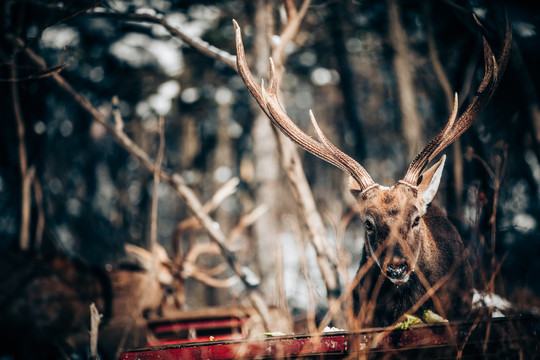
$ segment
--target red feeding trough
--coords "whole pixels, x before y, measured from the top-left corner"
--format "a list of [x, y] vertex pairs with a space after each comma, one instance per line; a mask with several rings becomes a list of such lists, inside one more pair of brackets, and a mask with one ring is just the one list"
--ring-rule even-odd
[[204, 359], [238, 359], [306, 358], [327, 359], [363, 358], [367, 359], [386, 358], [420, 358], [427, 359], [450, 358], [506, 359], [510, 358], [531, 359], [540, 358], [540, 319], [534, 317], [497, 318], [489, 321], [445, 323], [433, 325], [419, 325], [407, 330], [393, 330], [377, 328], [353, 332], [341, 332], [327, 333], [315, 336], [296, 335], [248, 339], [226, 340], [194, 342], [155, 346], [129, 350], [121, 354], [121, 360]]

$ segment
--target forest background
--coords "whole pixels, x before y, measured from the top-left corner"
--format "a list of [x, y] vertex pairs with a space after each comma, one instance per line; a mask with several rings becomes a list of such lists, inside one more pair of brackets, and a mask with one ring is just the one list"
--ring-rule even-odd
[[[285, 309], [294, 318], [310, 309], [325, 313], [327, 291], [316, 260], [317, 245], [327, 252], [330, 263], [339, 264], [340, 284], [335, 287], [342, 292], [357, 268], [362, 249], [363, 226], [355, 216], [346, 175], [308, 153], [297, 151], [315, 206], [306, 212], [289, 180], [287, 160], [267, 119], [253, 101], [231, 62], [235, 56], [233, 19], [241, 26], [249, 62], [259, 78], [266, 78], [270, 51], [281, 44], [278, 36], [287, 23], [287, 9], [279, 1], [88, 0], [40, 1], [40, 0], [6, 0], [0, 5], [0, 102], [3, 111], [0, 135], [0, 251], [5, 254], [25, 253], [25, 260], [16, 266], [26, 266], [37, 258], [59, 255], [108, 272], [126, 261], [126, 243], [155, 252], [154, 244], [160, 244], [181, 270], [182, 286], [178, 301], [185, 311], [206, 306], [246, 305], [246, 294], [261, 293], [266, 305]], [[493, 3], [483, 1], [312, 1], [293, 41], [285, 45], [282, 103], [290, 116], [306, 132], [313, 134], [307, 111], [312, 108], [327, 136], [344, 151], [360, 162], [380, 184], [390, 185], [403, 176], [411, 158], [447, 121], [454, 90], [465, 107], [483, 74], [481, 38], [465, 14], [474, 12], [484, 24], [490, 42], [497, 53], [503, 27]], [[514, 32], [511, 60], [496, 94], [474, 125], [447, 153], [448, 159], [437, 201], [443, 205], [467, 244], [472, 244], [471, 260], [482, 271], [477, 273], [479, 288], [491, 282], [498, 293], [529, 306], [539, 306], [540, 283], [540, 110], [538, 105], [540, 51], [537, 32], [540, 12], [527, 1], [513, 1], [506, 6]], [[201, 268], [221, 267], [216, 287], [196, 277]], [[200, 217], [197, 206], [214, 199], [215, 203], [203, 210], [211, 215], [201, 227], [193, 215]], [[316, 210], [323, 234], [314, 232], [309, 215]], [[10, 275], [19, 270], [5, 266], [6, 286], [10, 289]], [[186, 259], [201, 244], [218, 244], [200, 249], [202, 255]], [[404, 87], [398, 75], [408, 73], [412, 87]], [[160, 164], [169, 178], [160, 177], [153, 164]], [[195, 270], [186, 272], [187, 259]], [[211, 44], [225, 53], [214, 52]]]

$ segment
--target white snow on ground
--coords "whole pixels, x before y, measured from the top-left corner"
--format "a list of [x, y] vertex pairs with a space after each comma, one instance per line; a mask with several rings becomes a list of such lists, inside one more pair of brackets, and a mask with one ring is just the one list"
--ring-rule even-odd
[[511, 303], [507, 300], [496, 294], [490, 294], [482, 293], [475, 289], [474, 291], [472, 303], [473, 309], [476, 310], [483, 307], [492, 307], [493, 309], [492, 318], [500, 317], [505, 317], [504, 311], [506, 311], [513, 308]]

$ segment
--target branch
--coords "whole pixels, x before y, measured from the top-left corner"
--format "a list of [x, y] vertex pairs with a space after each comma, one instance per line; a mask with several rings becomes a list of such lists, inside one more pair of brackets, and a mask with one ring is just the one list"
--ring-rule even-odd
[[234, 238], [238, 236], [245, 231], [248, 227], [252, 225], [264, 215], [268, 212], [268, 206], [265, 204], [263, 204], [258, 206], [250, 212], [246, 214], [242, 215], [236, 226], [230, 231], [228, 239], [228, 243], [232, 242]]
[[304, 0], [300, 9], [301, 10], [296, 10], [292, 1], [290, 0], [284, 0], [287, 13], [287, 17], [288, 23], [280, 35], [280, 44], [273, 49], [272, 56], [275, 65], [279, 72], [285, 61], [284, 50], [286, 46], [297, 34], [300, 25], [309, 7], [311, 0]]
[[[152, 269], [156, 271], [158, 258], [157, 253], [157, 246], [158, 242], [157, 235], [158, 205], [158, 194], [160, 179], [160, 174], [165, 146], [164, 125], [164, 117], [160, 116], [158, 121], [159, 143], [158, 153], [156, 159], [153, 174], [153, 188], [151, 206], [150, 240], [150, 250], [153, 255], [152, 258], [154, 263]], [[151, 275], [157, 277], [157, 272], [153, 272]]]
[[39, 180], [37, 174], [33, 180], [33, 185], [34, 195], [36, 203], [37, 209], [37, 216], [36, 231], [34, 241], [34, 249], [38, 254], [41, 249], [43, 234], [45, 227], [45, 212], [43, 202], [43, 196], [41, 184]]
[[60, 64], [41, 71], [37, 72], [34, 74], [21, 78], [0, 79], [0, 82], [19, 82], [46, 78], [60, 72], [69, 67], [69, 64], [63, 63], [65, 64]]
[[[229, 180], [225, 183], [217, 190], [209, 201], [204, 204], [203, 208], [205, 212], [209, 214], [216, 210], [223, 201], [228, 197], [234, 194], [239, 183], [239, 179], [235, 177]], [[200, 223], [197, 218], [198, 217], [193, 216], [179, 222], [176, 228], [174, 236], [174, 240], [178, 241], [180, 237], [185, 231], [192, 230], [198, 230], [202, 228]]]
[[102, 316], [99, 312], [94, 303], [91, 303], [90, 308], [90, 322], [91, 324], [90, 329], [90, 333], [89, 360], [95, 360], [99, 359], [98, 352], [97, 353], [98, 337], [99, 325], [101, 321]]
[[224, 269], [219, 265], [212, 269], [205, 269], [197, 265], [196, 262], [199, 256], [203, 254], [220, 254], [220, 249], [213, 243], [209, 244], [196, 244], [187, 254], [183, 266], [181, 274], [183, 278], [191, 277], [209, 286], [219, 288], [227, 288], [235, 285], [238, 281], [238, 277], [231, 277], [223, 279], [218, 279], [213, 276], [223, 272]]
[[160, 115], [158, 124], [159, 138], [159, 147], [157, 157], [155, 163], [153, 175], [153, 194], [151, 208], [151, 232], [150, 236], [151, 248], [152, 250], [157, 243], [157, 229], [158, 207], [158, 191], [160, 179], [160, 173], [163, 157], [165, 144], [164, 127], [164, 117]]
[[[11, 83], [12, 105], [16, 123], [18, 143], [18, 149], [19, 163], [21, 178], [21, 217], [20, 228], [19, 245], [22, 250], [29, 250], [30, 238], [29, 234], [30, 230], [31, 210], [31, 185], [35, 170], [33, 167], [28, 172], [27, 156], [25, 140], [25, 128], [20, 101], [18, 85], [15, 80]], [[16, 57], [14, 54], [11, 59], [11, 80], [17, 79], [17, 68]]]
[[[173, 256], [175, 261], [179, 266], [181, 263], [181, 249], [180, 242], [182, 234], [189, 230], [199, 230], [203, 228], [197, 217], [193, 216], [178, 223], [172, 236]], [[217, 190], [209, 201], [205, 203], [203, 207], [205, 212], [208, 214], [212, 213], [224, 200], [235, 192], [239, 182], [238, 178], [234, 177], [225, 183]]]
[[104, 12], [97, 13], [93, 12], [97, 16], [108, 17], [122, 20], [126, 20], [148, 22], [161, 25], [173, 36], [178, 38], [201, 53], [209, 57], [220, 61], [232, 69], [236, 71], [236, 57], [218, 48], [199, 38], [189, 36], [171, 25], [164, 19], [148, 14], [124, 14]]

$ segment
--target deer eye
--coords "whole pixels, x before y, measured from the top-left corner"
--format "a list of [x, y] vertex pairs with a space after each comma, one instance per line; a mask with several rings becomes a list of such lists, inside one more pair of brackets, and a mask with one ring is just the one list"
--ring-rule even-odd
[[413, 222], [412, 226], [413, 228], [417, 226], [418, 224], [419, 226], [420, 217], [418, 216], [416, 216]]
[[373, 233], [375, 231], [375, 227], [372, 221], [370, 220], [366, 220], [365, 223], [366, 231], [369, 233]]

